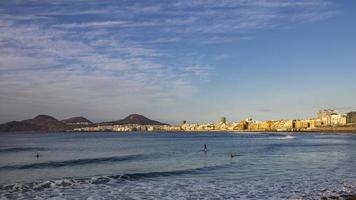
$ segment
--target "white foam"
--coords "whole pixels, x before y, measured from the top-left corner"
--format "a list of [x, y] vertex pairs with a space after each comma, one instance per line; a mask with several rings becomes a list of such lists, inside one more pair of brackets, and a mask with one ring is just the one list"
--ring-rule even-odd
[[[8, 191], [0, 190], [0, 199], [5, 196], [16, 199], [27, 199], [31, 198], [44, 199], [51, 197], [58, 199], [68, 197], [75, 199], [137, 199], [215, 199], [234, 199], [238, 198], [245, 199], [305, 199], [305, 197], [319, 199], [323, 197], [348, 195], [356, 193], [356, 180], [351, 180], [339, 183], [333, 179], [323, 182], [318, 179], [311, 179], [307, 177], [301, 177], [296, 180], [283, 180], [273, 181], [269, 178], [265, 178], [245, 180], [238, 179], [227, 180], [223, 178], [219, 179], [194, 178], [164, 177], [141, 179], [137, 181], [122, 182], [106, 181], [112, 178], [104, 176], [102, 177], [96, 177], [81, 181], [72, 181], [67, 179], [54, 181], [45, 181], [34, 185], [32, 190]], [[14, 185], [13, 188], [25, 188], [25, 185]], [[100, 181], [97, 183], [92, 183], [96, 181]]]
[[274, 138], [276, 139], [285, 140], [294, 139], [297, 137], [290, 135], [285, 135], [287, 136], [279, 137]]

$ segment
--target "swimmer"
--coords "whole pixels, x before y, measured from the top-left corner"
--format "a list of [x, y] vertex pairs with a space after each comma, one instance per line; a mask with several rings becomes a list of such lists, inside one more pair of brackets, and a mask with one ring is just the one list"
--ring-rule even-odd
[[239, 155], [235, 154], [232, 154], [231, 152], [230, 157], [231, 159]]

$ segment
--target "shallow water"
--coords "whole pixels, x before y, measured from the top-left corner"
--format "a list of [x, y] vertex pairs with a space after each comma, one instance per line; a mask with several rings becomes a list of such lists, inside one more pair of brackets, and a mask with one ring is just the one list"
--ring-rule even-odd
[[[77, 198], [100, 199], [236, 199], [316, 199], [323, 197], [343, 197], [356, 193], [356, 135], [348, 134], [295, 134], [291, 136], [280, 134], [211, 133], [23, 133], [0, 134], [0, 198], [19, 199], [73, 199]], [[208, 153], [203, 151], [203, 144], [208, 145]], [[231, 159], [230, 154], [238, 154]], [[41, 156], [36, 158], [37, 153]]]

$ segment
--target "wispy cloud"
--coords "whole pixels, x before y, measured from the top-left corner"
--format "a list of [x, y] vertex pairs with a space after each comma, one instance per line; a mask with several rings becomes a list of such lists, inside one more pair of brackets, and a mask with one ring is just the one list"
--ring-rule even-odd
[[92, 21], [94, 22], [78, 23], [60, 24], [56, 24], [52, 27], [58, 27], [67, 29], [76, 28], [100, 28], [111, 27], [120, 26], [128, 24], [128, 22], [124, 21]]
[[[66, 105], [72, 105], [71, 109], [78, 110], [94, 109], [96, 105], [101, 104], [103, 112], [112, 112], [113, 107], [121, 112], [136, 108], [145, 108], [151, 104], [159, 105], [162, 99], [174, 99], [194, 95], [199, 89], [199, 84], [203, 81], [207, 81], [214, 68], [189, 56], [176, 57], [185, 53], [176, 54], [172, 52], [180, 49], [188, 54], [192, 53], [185, 47], [191, 44], [197, 45], [231, 43], [254, 36], [249, 32], [278, 27], [294, 20], [302, 23], [325, 19], [334, 15], [335, 11], [331, 10], [330, 2], [314, 0], [310, 1], [248, 1], [244, 0], [230, 1], [197, 0], [193, 1], [163, 2], [159, 3], [148, 1], [135, 2], [85, 1], [13, 1], [3, 2], [0, 11], [0, 105], [18, 104], [55, 105], [58, 111]], [[286, 8], [294, 12], [286, 12]], [[5, 111], [1, 115], [7, 115]]]

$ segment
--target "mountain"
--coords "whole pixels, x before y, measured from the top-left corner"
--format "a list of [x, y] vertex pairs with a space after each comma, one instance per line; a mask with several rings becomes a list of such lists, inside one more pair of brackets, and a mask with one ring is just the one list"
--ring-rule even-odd
[[26, 131], [63, 131], [67, 130], [67, 127], [63, 122], [59, 121], [53, 117], [48, 115], [39, 115], [34, 118], [21, 121], [14, 121], [2, 124], [0, 124], [0, 132], [7, 132]]
[[154, 120], [152, 120], [142, 115], [136, 114], [132, 114], [124, 118], [125, 119], [109, 122], [110, 123], [116, 125], [134, 124], [143, 125], [168, 125]]
[[[39, 131], [50, 132], [72, 130], [78, 127], [95, 126], [99, 124], [94, 124], [89, 120], [83, 117], [74, 117], [60, 121], [51, 116], [47, 115], [39, 115], [34, 118], [21, 121], [14, 121], [2, 124], [0, 124], [0, 132], [8, 132], [31, 131]], [[148, 118], [144, 116], [136, 114], [132, 114], [121, 120], [100, 123], [99, 125], [124, 125], [128, 124], [147, 125], [168, 125]]]
[[94, 124], [91, 121], [81, 116], [79, 117], [74, 117], [62, 120], [60, 121], [66, 124], [67, 125], [89, 125]]

